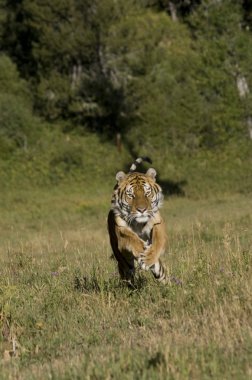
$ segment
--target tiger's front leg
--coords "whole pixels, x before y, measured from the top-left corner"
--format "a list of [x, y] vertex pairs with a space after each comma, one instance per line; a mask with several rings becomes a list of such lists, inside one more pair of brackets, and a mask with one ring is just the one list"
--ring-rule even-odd
[[168, 284], [169, 280], [167, 273], [160, 259], [161, 254], [163, 254], [165, 249], [166, 241], [166, 235], [164, 222], [160, 219], [156, 224], [153, 224], [152, 233], [152, 244], [148, 245], [146, 243], [146, 249], [138, 260], [140, 267], [145, 270], [150, 270], [157, 281], [161, 282], [163, 284]]
[[153, 225], [152, 232], [152, 241], [150, 245], [147, 245], [145, 250], [141, 255], [138, 261], [142, 269], [148, 270], [150, 268], [159, 261], [160, 256], [164, 253], [165, 249], [166, 242], [166, 238], [165, 225], [162, 219], [160, 219], [157, 223]]
[[134, 260], [140, 257], [143, 252], [145, 248], [144, 243], [134, 232], [129, 229], [125, 227], [118, 227], [117, 233], [120, 237], [118, 240], [118, 249], [119, 255], [117, 255], [119, 273], [122, 280], [127, 282], [130, 286], [134, 284], [134, 277], [135, 271], [134, 264]]
[[134, 274], [134, 260], [141, 256], [145, 248], [143, 240], [138, 237], [127, 225], [121, 217], [116, 216], [111, 209], [108, 216], [108, 227], [110, 239], [111, 246], [115, 257], [117, 261], [118, 265], [119, 272], [122, 279], [128, 282], [133, 282]]
[[114, 214], [115, 213], [111, 210], [108, 216], [108, 228], [110, 236], [110, 241], [114, 254], [118, 261], [123, 254], [131, 254], [135, 259], [139, 258], [145, 249], [145, 242], [133, 231], [128, 227], [126, 222], [119, 216]]
[[131, 252], [135, 259], [137, 259], [141, 257], [145, 250], [145, 243], [143, 240], [139, 238], [137, 234], [136, 234], [128, 228], [124, 227], [118, 227], [117, 233], [120, 237], [120, 239], [118, 239], [118, 247], [119, 251], [124, 252]]

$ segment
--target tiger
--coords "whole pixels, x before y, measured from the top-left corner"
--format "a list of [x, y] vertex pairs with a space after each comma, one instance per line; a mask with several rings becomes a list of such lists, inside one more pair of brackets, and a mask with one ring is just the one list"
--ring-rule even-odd
[[110, 243], [114, 256], [117, 261], [120, 278], [129, 284], [134, 284], [135, 264], [139, 266], [143, 270], [150, 271], [153, 275], [155, 279], [164, 284], [168, 284], [168, 277], [165, 269], [159, 257], [165, 252], [167, 238], [165, 224], [162, 218], [159, 210], [163, 202], [163, 195], [161, 187], [156, 181], [156, 170], [150, 167], [145, 174], [136, 171], [138, 165], [145, 161], [152, 163], [148, 157], [139, 157], [132, 164], [127, 174], [120, 170], [116, 175], [117, 184], [115, 185], [112, 197], [110, 210], [108, 214], [107, 223]]

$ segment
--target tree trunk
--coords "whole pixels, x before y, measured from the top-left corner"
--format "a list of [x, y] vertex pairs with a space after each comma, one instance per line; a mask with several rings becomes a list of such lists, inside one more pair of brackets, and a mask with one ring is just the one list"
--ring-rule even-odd
[[169, 1], [169, 9], [172, 20], [175, 22], [178, 20], [177, 16], [177, 12], [176, 7], [173, 2]]

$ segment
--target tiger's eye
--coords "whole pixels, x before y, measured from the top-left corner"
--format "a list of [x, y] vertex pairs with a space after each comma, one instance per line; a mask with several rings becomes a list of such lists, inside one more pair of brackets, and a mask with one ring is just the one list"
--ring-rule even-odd
[[151, 188], [146, 188], [145, 190], [145, 194], [147, 197], [151, 196]]
[[132, 191], [131, 190], [127, 190], [129, 191], [126, 191], [126, 196], [131, 199], [135, 196], [134, 195]]

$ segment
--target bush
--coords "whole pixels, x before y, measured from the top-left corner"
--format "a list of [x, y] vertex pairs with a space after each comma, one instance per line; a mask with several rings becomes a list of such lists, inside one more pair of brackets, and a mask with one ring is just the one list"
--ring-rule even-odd
[[20, 148], [26, 151], [31, 143], [33, 144], [37, 139], [40, 128], [40, 123], [37, 118], [33, 116], [32, 110], [31, 97], [27, 83], [19, 77], [16, 67], [7, 56], [1, 55], [0, 58], [0, 145], [1, 147], [0, 154], [2, 158], [7, 158], [8, 154], [12, 153], [15, 149]]
[[32, 99], [30, 90], [26, 81], [20, 78], [18, 71], [15, 65], [7, 55], [1, 54], [0, 57], [0, 94], [11, 94], [22, 99], [25, 103], [30, 104]]

